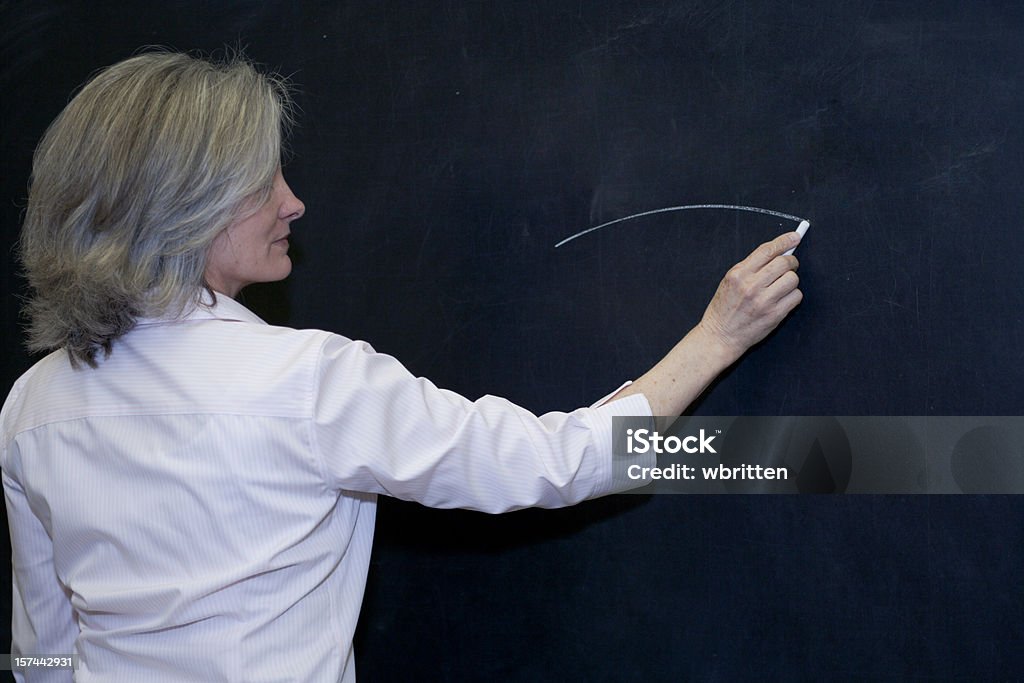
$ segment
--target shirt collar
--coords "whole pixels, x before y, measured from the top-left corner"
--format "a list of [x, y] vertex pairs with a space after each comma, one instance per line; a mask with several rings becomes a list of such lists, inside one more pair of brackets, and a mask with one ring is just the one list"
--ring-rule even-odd
[[215, 301], [211, 300], [209, 291], [204, 290], [199, 303], [183, 316], [183, 320], [215, 319], [263, 324], [268, 324], [258, 316], [236, 300], [222, 293], [216, 293]]
[[211, 293], [204, 289], [198, 303], [194, 304], [179, 316], [173, 317], [151, 318], [142, 318], [137, 321], [136, 326], [143, 326], [163, 323], [212, 319], [230, 321], [244, 322], [267, 325], [266, 322], [242, 304], [225, 294], [217, 292], [215, 298], [211, 297]]

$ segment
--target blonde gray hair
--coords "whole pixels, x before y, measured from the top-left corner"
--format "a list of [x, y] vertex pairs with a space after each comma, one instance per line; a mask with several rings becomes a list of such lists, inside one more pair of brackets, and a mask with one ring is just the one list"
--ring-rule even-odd
[[291, 100], [286, 82], [278, 76], [262, 73], [238, 54], [217, 62], [164, 51], [141, 54], [103, 69], [82, 88], [48, 129], [36, 151], [20, 249], [31, 292], [26, 309], [29, 320], [28, 346], [32, 352], [66, 348], [72, 363], [95, 366], [99, 352], [109, 356], [114, 341], [131, 329], [140, 317], [177, 316], [200, 300], [208, 251], [214, 238], [237, 218], [268, 200], [280, 159], [284, 130], [291, 121]]

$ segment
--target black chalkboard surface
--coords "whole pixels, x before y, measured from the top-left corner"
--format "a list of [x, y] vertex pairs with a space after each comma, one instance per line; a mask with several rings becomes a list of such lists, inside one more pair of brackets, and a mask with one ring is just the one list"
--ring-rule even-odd
[[[692, 410], [704, 415], [1019, 415], [1024, 401], [1024, 296], [1019, 263], [1024, 253], [1024, 7], [1015, 2], [676, 2], [357, 3], [12, 3], [3, 5], [3, 224], [9, 245], [15, 239], [33, 145], [73, 91], [93, 71], [152, 43], [211, 51], [232, 43], [298, 82], [301, 112], [285, 173], [308, 213], [295, 227], [296, 267], [288, 283], [252, 288], [245, 301], [272, 322], [328, 329], [368, 341], [441, 385], [468, 395], [500, 394], [539, 412], [588, 404], [649, 367], [697, 321], [724, 271], [758, 244], [796, 225], [773, 215], [718, 209], [667, 212], [618, 223], [555, 248], [561, 239], [614, 218], [681, 204], [725, 204], [760, 207], [808, 218], [813, 226], [798, 251], [805, 301], [780, 329], [722, 377]], [[359, 673], [367, 680], [516, 680], [1011, 679], [1021, 671], [1024, 504], [1016, 497], [629, 497], [607, 498], [564, 511], [524, 511], [496, 518], [385, 501], [357, 646]], [[18, 349], [17, 301], [3, 296], [7, 386], [31, 361]], [[8, 252], [4, 294], [24, 291]]]

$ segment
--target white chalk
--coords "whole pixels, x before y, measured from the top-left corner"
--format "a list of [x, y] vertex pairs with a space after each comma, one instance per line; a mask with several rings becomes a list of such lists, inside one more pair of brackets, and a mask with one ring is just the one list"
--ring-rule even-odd
[[[806, 233], [810, 225], [809, 221], [805, 220], [801, 220], [801, 221], [796, 229], [796, 231], [802, 238]], [[794, 253], [796, 247], [784, 252], [784, 255], [790, 255]]]
[[696, 204], [692, 205], [675, 206], [646, 211], [615, 219], [584, 230], [560, 241], [554, 246], [557, 248], [584, 235], [615, 224], [655, 214], [685, 210], [704, 209], [726, 209], [758, 213], [771, 215], [791, 220], [807, 222], [800, 217], [772, 210], [756, 207], [719, 204]]

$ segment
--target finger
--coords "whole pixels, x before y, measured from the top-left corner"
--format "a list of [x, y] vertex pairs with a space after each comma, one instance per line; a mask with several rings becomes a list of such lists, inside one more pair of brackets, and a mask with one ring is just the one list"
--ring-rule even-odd
[[804, 295], [801, 290], [795, 288], [779, 300], [777, 304], [778, 309], [783, 313], [783, 317], [787, 315], [801, 303]]
[[798, 288], [799, 284], [799, 278], [794, 271], [790, 270], [784, 273], [769, 286], [767, 288], [765, 293], [767, 301], [776, 302], [780, 302]]
[[800, 235], [794, 231], [780, 235], [774, 239], [761, 245], [740, 263], [754, 271], [759, 270], [786, 251], [798, 245], [800, 241]]
[[789, 255], [782, 255], [775, 258], [764, 266], [756, 275], [758, 281], [765, 287], [769, 286], [773, 283], [787, 272], [796, 271], [799, 266], [799, 262], [795, 256]]

